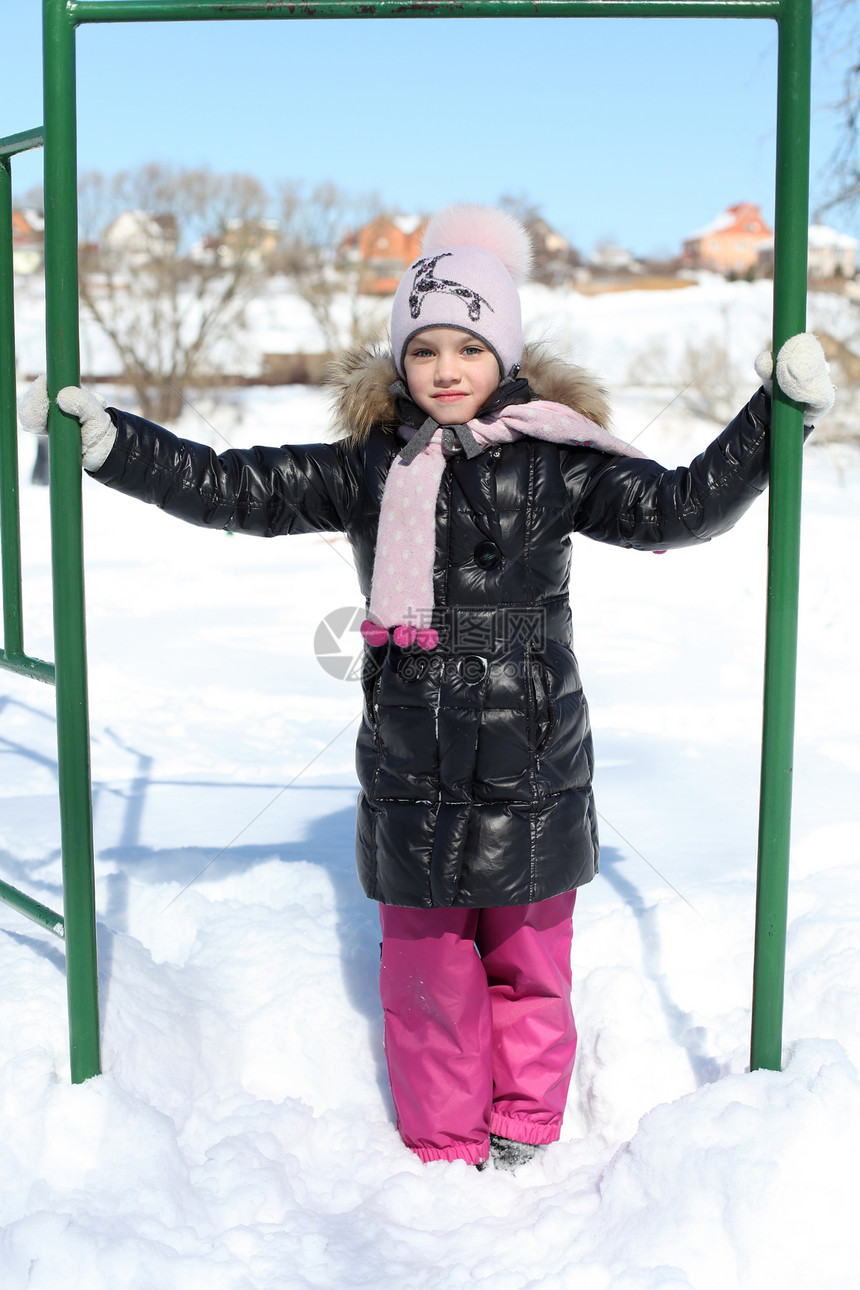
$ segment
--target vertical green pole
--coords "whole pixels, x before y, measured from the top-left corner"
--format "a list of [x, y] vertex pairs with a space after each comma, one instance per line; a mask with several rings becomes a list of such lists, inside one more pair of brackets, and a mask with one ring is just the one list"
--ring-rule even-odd
[[[92, 816], [87, 693], [83, 572], [80, 428], [76, 420], [63, 415], [53, 402], [50, 417], [50, 490], [59, 784], [72, 1081], [78, 1083], [100, 1071]], [[75, 29], [62, 0], [43, 0], [45, 215], [45, 257], [48, 383], [52, 401], [62, 386], [79, 383], [75, 81]]]
[[12, 225], [11, 169], [9, 158], [0, 159], [0, 303], [0, 442], [0, 558], [2, 562], [3, 611], [3, 644], [7, 656], [21, 655], [23, 651], [22, 595], [18, 493], [17, 419], [15, 389], [14, 283]]
[[[751, 1051], [751, 1068], [781, 1069], [781, 1059], [787, 917], [798, 610], [802, 439], [802, 412], [779, 392], [774, 385], [770, 459], [769, 544], [763, 731]], [[774, 294], [774, 354], [789, 336], [805, 329], [806, 311], [809, 173], [811, 38], [811, 0], [783, 0], [779, 25]]]

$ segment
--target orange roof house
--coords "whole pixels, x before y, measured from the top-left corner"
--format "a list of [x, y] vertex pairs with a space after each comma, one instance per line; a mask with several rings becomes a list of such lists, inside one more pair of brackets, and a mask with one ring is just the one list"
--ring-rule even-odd
[[364, 293], [378, 295], [393, 294], [405, 270], [420, 255], [420, 244], [426, 220], [418, 216], [393, 216], [381, 215], [355, 232], [343, 245], [344, 257], [359, 266], [359, 290]]
[[742, 275], [755, 268], [760, 247], [773, 237], [773, 232], [764, 220], [758, 206], [744, 202], [729, 207], [711, 223], [688, 236], [683, 242], [683, 263], [690, 267], [707, 269], [726, 275]]

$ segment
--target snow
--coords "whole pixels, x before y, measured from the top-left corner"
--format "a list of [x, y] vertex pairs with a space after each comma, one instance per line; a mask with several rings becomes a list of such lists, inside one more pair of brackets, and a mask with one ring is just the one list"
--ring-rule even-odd
[[[313, 636], [325, 615], [357, 603], [348, 544], [335, 538], [258, 542], [179, 525], [85, 479], [88, 626], [104, 1075], [77, 1087], [69, 1084], [62, 943], [0, 904], [0, 1277], [5, 1290], [274, 1290], [331, 1287], [524, 1290], [807, 1290], [857, 1287], [856, 1162], [860, 1148], [860, 848], [856, 550], [860, 541], [860, 458], [854, 450], [812, 444], [806, 449], [797, 727], [783, 1071], [748, 1073], [767, 506], [757, 505], [731, 534], [701, 549], [654, 557], [575, 542], [572, 596], [578, 653], [595, 725], [603, 872], [578, 898], [573, 987], [581, 1046], [562, 1141], [514, 1174], [419, 1162], [401, 1144], [392, 1121], [376, 988], [379, 925], [353, 874], [355, 682], [337, 680], [314, 659]], [[715, 429], [690, 417], [670, 390], [625, 386], [627, 367], [659, 337], [677, 358], [687, 338], [728, 337], [749, 371], [770, 330], [765, 285], [703, 282], [683, 291], [556, 299], [539, 287], [525, 293], [529, 325], [552, 328], [614, 385], [617, 431], [637, 441], [661, 460], [689, 460]], [[0, 877], [55, 908], [61, 907], [53, 695], [46, 686], [0, 673]], [[316, 440], [326, 429], [325, 397], [314, 389], [248, 389], [204, 412], [233, 443]], [[51, 657], [47, 496], [24, 482], [21, 492], [27, 649]], [[187, 410], [182, 433], [210, 432]], [[34, 446], [22, 437], [22, 480]]]
[[685, 241], [702, 238], [725, 230], [732, 227], [737, 221], [737, 210], [730, 208], [705, 225], [688, 235]]
[[424, 217], [417, 215], [395, 215], [391, 220], [399, 230], [406, 235], [410, 235], [416, 231], [424, 221]]

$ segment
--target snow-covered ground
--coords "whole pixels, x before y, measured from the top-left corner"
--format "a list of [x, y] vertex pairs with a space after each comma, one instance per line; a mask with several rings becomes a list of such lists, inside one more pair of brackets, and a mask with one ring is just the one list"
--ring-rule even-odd
[[[860, 708], [857, 675], [860, 456], [812, 444], [806, 454], [795, 800], [783, 1072], [748, 1072], [766, 531], [765, 503], [716, 544], [658, 558], [577, 542], [572, 593], [577, 646], [596, 733], [603, 872], [578, 900], [574, 960], [580, 1050], [562, 1141], [515, 1175], [416, 1161], [396, 1136], [385, 1072], [376, 984], [377, 914], [354, 880], [352, 746], [359, 706], [357, 682], [333, 678], [314, 657], [315, 630], [329, 612], [358, 603], [347, 542], [310, 537], [270, 543], [195, 530], [84, 480], [104, 1075], [81, 1086], [69, 1085], [62, 945], [0, 904], [0, 1279], [5, 1290], [296, 1290], [346, 1287], [517, 1290], [855, 1290], [858, 1284], [857, 1159], [860, 1152]], [[536, 288], [526, 302], [530, 324], [574, 345], [615, 386], [619, 432], [637, 436], [674, 391], [622, 387], [630, 365], [647, 352], [682, 357], [686, 340], [726, 334], [748, 367], [769, 333], [767, 288], [708, 284], [685, 291], [557, 300]], [[61, 904], [52, 690], [0, 672], [0, 876], [57, 909]], [[205, 414], [236, 443], [315, 440], [325, 432], [325, 397], [316, 390], [249, 390]], [[51, 657], [47, 494], [22, 485], [27, 650]], [[674, 403], [637, 440], [662, 461], [689, 460], [714, 432]], [[24, 481], [33, 444], [21, 441]]]

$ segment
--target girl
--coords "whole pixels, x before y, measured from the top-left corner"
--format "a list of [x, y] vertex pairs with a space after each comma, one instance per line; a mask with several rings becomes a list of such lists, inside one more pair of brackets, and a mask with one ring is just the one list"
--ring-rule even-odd
[[[572, 916], [576, 891], [597, 871], [598, 841], [591, 787], [593, 760], [588, 713], [573, 652], [568, 581], [572, 532], [646, 552], [696, 544], [729, 529], [767, 484], [771, 355], [756, 362], [764, 387], [690, 467], [667, 471], [609, 433], [606, 396], [587, 373], [539, 350], [524, 349], [517, 283], [528, 274], [530, 248], [524, 228], [500, 211], [455, 206], [429, 224], [422, 255], [400, 282], [391, 311], [391, 352], [357, 350], [341, 356], [334, 377], [339, 440], [333, 444], [215, 453], [69, 387], [57, 402], [82, 422], [83, 464], [95, 478], [190, 522], [265, 536], [326, 530], [347, 533], [367, 606], [363, 715], [358, 741], [357, 867], [365, 893], [380, 904], [383, 940], [380, 978], [388, 1064], [400, 1135], [420, 1158], [514, 1167], [559, 1136], [577, 1041], [570, 1001]], [[787, 342], [776, 363], [780, 386], [812, 415], [830, 408], [834, 395], [818, 341], [806, 334]], [[48, 405], [43, 382], [28, 395], [21, 416], [28, 428], [44, 429]]]

